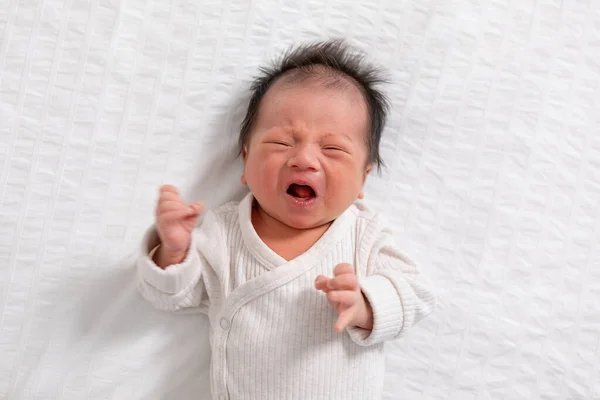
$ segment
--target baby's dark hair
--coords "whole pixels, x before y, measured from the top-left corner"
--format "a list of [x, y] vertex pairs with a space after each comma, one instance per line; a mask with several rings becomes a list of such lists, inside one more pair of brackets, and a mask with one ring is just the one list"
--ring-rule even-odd
[[251, 97], [245, 117], [242, 123], [239, 138], [240, 152], [247, 145], [250, 139], [252, 130], [257, 120], [260, 103], [270, 87], [279, 79], [283, 77], [290, 78], [295, 82], [311, 78], [318, 78], [327, 86], [342, 86], [344, 78], [350, 81], [361, 91], [367, 105], [370, 127], [367, 141], [368, 149], [368, 162], [374, 164], [380, 169], [384, 164], [379, 152], [379, 144], [386, 121], [389, 108], [389, 101], [385, 94], [376, 87], [386, 81], [380, 69], [372, 65], [365, 63], [363, 55], [353, 49], [343, 39], [332, 39], [327, 41], [313, 42], [291, 48], [278, 60], [269, 66], [260, 68], [260, 74], [253, 82], [251, 86]]

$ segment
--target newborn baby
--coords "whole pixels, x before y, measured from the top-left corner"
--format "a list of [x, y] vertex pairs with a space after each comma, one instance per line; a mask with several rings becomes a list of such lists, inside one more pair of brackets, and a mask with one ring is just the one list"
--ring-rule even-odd
[[252, 86], [252, 97], [238, 138], [244, 163], [242, 181], [251, 191], [240, 203], [230, 203], [205, 213], [197, 229], [197, 217], [204, 212], [202, 203], [186, 204], [173, 186], [161, 186], [155, 225], [144, 238], [143, 254], [138, 261], [139, 288], [143, 296], [159, 309], [174, 311], [195, 307], [208, 315], [211, 325], [211, 391], [214, 399], [280, 400], [285, 399], [369, 400], [381, 398], [384, 374], [384, 342], [401, 337], [407, 329], [434, 310], [435, 297], [422, 280], [416, 265], [397, 247], [389, 233], [361, 201], [364, 182], [374, 166], [380, 167], [379, 143], [388, 110], [386, 97], [377, 87], [381, 80], [377, 69], [369, 65], [340, 39], [303, 45], [288, 52], [274, 65], [263, 70]]

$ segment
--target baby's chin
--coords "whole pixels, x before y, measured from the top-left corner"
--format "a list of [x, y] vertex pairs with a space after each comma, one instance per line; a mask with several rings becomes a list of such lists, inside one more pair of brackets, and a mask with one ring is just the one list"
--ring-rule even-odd
[[285, 216], [280, 218], [279, 217], [279, 221], [284, 224], [291, 228], [299, 230], [307, 230], [321, 228], [330, 225], [334, 219], [328, 218], [317, 218], [314, 216]]

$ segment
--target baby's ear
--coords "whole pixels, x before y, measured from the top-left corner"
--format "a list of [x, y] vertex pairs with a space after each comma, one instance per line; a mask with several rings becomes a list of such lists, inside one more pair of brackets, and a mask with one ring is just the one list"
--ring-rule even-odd
[[373, 168], [373, 164], [369, 163], [366, 167], [363, 180], [363, 185], [368, 175], [372, 170]]
[[[243, 146], [241, 150], [241, 155], [244, 162], [244, 164], [245, 164], [247, 158], [248, 151], [247, 150], [247, 146]], [[245, 185], [247, 185], [247, 181], [245, 177], [245, 165], [244, 165], [244, 171], [243, 171], [240, 179], [242, 184]]]
[[[367, 164], [364, 174], [363, 179], [363, 185], [365, 184], [367, 176], [371, 171], [373, 167], [373, 165], [371, 164]], [[358, 199], [362, 199], [364, 198], [364, 194], [362, 190], [361, 191], [358, 195]]]

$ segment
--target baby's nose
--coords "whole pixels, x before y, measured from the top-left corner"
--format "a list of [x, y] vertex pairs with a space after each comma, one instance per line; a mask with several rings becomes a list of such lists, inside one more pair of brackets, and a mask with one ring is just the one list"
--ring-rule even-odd
[[318, 149], [316, 146], [308, 145], [301, 145], [303, 146], [298, 146], [293, 150], [295, 150], [288, 162], [288, 166], [302, 170], [307, 170], [318, 171], [320, 167], [318, 159]]

